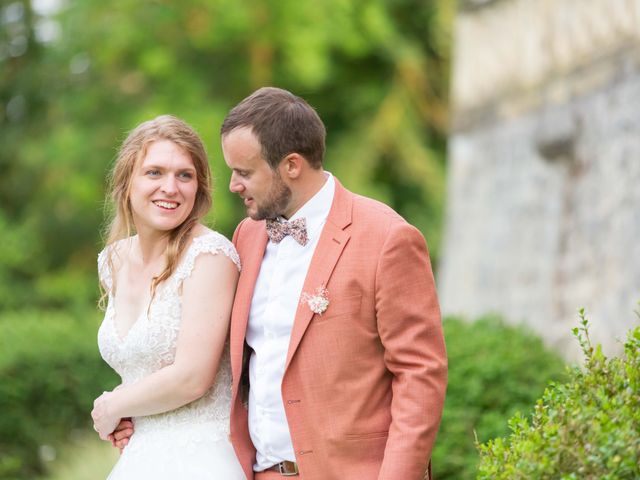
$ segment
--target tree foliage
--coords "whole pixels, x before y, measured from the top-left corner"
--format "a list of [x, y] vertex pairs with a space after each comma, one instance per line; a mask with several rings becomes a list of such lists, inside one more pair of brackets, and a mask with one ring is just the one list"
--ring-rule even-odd
[[[98, 294], [95, 265], [104, 219], [105, 179], [121, 141], [133, 126], [158, 114], [171, 113], [184, 119], [199, 131], [207, 147], [215, 180], [214, 207], [207, 220], [228, 237], [244, 214], [241, 202], [226, 190], [229, 177], [219, 146], [219, 126], [229, 109], [261, 85], [276, 85], [302, 96], [317, 109], [328, 127], [327, 169], [337, 175], [347, 188], [389, 203], [424, 232], [437, 261], [444, 185], [444, 159], [449, 47], [453, 2], [446, 0], [327, 0], [319, 3], [288, 0], [182, 0], [123, 0], [115, 3], [93, 0], [3, 0], [0, 4], [0, 266], [0, 327], [12, 328], [23, 320], [33, 343], [51, 343], [52, 352], [34, 356], [28, 342], [16, 343], [14, 350], [26, 351], [25, 361], [9, 363], [9, 353], [0, 350], [0, 365], [18, 365], [30, 374], [28, 378], [13, 377], [7, 389], [18, 384], [28, 395], [6, 407], [12, 418], [0, 427], [0, 443], [11, 449], [0, 463], [0, 475], [32, 475], [42, 470], [34, 451], [39, 441], [61, 441], [52, 431], [62, 432], [69, 413], [88, 412], [86, 403], [105, 378], [85, 378], [87, 369], [69, 371], [74, 352], [87, 357], [87, 365], [104, 375], [95, 344], [95, 323], [85, 324]], [[49, 406], [62, 401], [55, 388], [71, 388], [83, 384], [69, 396], [63, 413], [28, 410], [42, 390]], [[20, 435], [20, 442], [11, 443], [11, 434]], [[74, 336], [75, 320], [82, 335]], [[66, 337], [77, 339], [65, 346]], [[42, 376], [46, 388], [37, 385]]]
[[67, 308], [96, 295], [94, 289], [80, 286], [95, 281], [95, 256], [100, 244], [99, 231], [103, 221], [104, 180], [119, 143], [135, 124], [161, 113], [173, 113], [194, 125], [204, 138], [217, 182], [211, 221], [228, 236], [243, 213], [240, 203], [227, 190], [228, 175], [219, 149], [218, 128], [227, 110], [259, 86], [278, 85], [305, 97], [318, 111], [328, 126], [327, 168], [338, 176], [349, 189], [386, 201], [423, 230], [437, 259], [443, 194], [444, 146], [449, 39], [453, 2], [408, 0], [328, 0], [320, 3], [288, 0], [186, 0], [178, 2], [144, 0], [113, 2], [94, 0], [49, 2], [17, 0], [0, 6], [0, 197], [0, 241], [5, 247], [0, 255], [0, 305], [15, 308], [27, 303], [45, 308]]

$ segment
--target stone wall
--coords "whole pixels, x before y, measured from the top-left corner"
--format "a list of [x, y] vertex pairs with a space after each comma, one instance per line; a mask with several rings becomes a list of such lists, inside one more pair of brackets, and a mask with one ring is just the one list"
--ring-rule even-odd
[[439, 291], [444, 313], [474, 317], [489, 312], [501, 312], [509, 321], [526, 323], [569, 358], [576, 358], [578, 350], [569, 330], [578, 323], [577, 310], [584, 306], [592, 323], [592, 337], [610, 353], [621, 351], [617, 340], [640, 321], [634, 313], [640, 299], [640, 0], [506, 0], [481, 3], [462, 10], [457, 18], [452, 89], [454, 118], [450, 137], [448, 203], [443, 259], [439, 269]]

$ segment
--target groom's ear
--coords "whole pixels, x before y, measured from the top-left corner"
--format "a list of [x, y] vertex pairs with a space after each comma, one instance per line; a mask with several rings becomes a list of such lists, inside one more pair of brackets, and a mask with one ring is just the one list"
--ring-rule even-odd
[[280, 172], [282, 176], [292, 180], [299, 178], [307, 162], [304, 157], [297, 153], [291, 153], [284, 157], [280, 165]]

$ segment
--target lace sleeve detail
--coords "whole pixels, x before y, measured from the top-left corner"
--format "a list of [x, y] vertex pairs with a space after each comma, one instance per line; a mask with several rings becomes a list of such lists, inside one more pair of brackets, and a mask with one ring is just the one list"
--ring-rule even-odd
[[216, 232], [212, 231], [193, 239], [193, 242], [186, 253], [184, 261], [179, 266], [176, 271], [176, 279], [180, 282], [190, 276], [194, 268], [196, 258], [202, 253], [209, 253], [216, 254], [221, 253], [225, 255], [235, 264], [240, 272], [241, 267], [240, 258], [232, 242], [222, 235]]
[[98, 264], [98, 271], [99, 279], [102, 285], [111, 293], [113, 283], [110, 269], [108, 263], [108, 253], [109, 247], [106, 247], [99, 253], [97, 262]]

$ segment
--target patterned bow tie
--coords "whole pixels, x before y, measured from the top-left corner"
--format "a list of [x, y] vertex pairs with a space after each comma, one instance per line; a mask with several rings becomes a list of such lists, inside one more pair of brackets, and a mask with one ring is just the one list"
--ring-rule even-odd
[[267, 233], [270, 240], [275, 243], [279, 243], [285, 236], [289, 235], [301, 245], [304, 246], [308, 243], [308, 238], [305, 218], [301, 218], [291, 221], [280, 221], [273, 219], [266, 219], [266, 225]]

